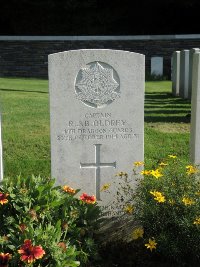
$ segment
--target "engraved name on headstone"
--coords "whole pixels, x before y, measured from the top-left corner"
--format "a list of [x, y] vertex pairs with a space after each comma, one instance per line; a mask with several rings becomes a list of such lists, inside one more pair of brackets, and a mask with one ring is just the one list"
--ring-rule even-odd
[[[116, 173], [123, 171], [131, 173], [134, 161], [143, 161], [144, 151], [144, 146], [143, 142], [144, 136], [144, 55], [139, 54], [126, 51], [88, 49], [63, 52], [49, 55], [49, 71], [51, 142], [51, 161], [52, 177], [56, 178], [58, 184], [64, 185], [66, 184], [90, 195], [95, 195], [101, 205], [105, 205], [112, 201], [116, 191], [113, 181], [117, 180]], [[110, 193], [100, 190], [106, 184], [111, 184], [109, 189]]]

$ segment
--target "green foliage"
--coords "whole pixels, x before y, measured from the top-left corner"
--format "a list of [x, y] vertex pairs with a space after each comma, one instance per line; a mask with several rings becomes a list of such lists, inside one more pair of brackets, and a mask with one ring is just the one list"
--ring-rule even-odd
[[[141, 172], [134, 168], [133, 173], [133, 177], [129, 178], [122, 176], [122, 185], [119, 189], [120, 195], [127, 195], [127, 188], [129, 191], [129, 200], [123, 205], [127, 211], [139, 225], [133, 230], [132, 235], [133, 242], [140, 245], [141, 249], [144, 250], [146, 255], [159, 258], [164, 259], [168, 262], [172, 262], [178, 264], [175, 266], [196, 266], [200, 261], [200, 249], [199, 245], [200, 239], [200, 177], [198, 167], [191, 165], [185, 166], [175, 155], [170, 155], [166, 158], [159, 161], [153, 170], [145, 170]], [[131, 190], [131, 186], [132, 180], [142, 174], [145, 176], [140, 180], [135, 191]], [[130, 212], [130, 207], [133, 207]]]
[[41, 177], [34, 177], [24, 178], [19, 176], [15, 178], [5, 178], [0, 185], [0, 192], [9, 195], [0, 196], [0, 215], [1, 219], [0, 238], [0, 253], [9, 253], [13, 256], [9, 262], [9, 266], [26, 266], [20, 259], [20, 255], [18, 251], [24, 243], [24, 240], [30, 240], [34, 246], [41, 246], [46, 254], [40, 259], [36, 259], [31, 266], [44, 266], [61, 267], [70, 266], [68, 267], [82, 266], [97, 255], [97, 246], [94, 240], [94, 231], [98, 226], [98, 220], [100, 213], [99, 209], [96, 204], [88, 204], [75, 197], [78, 190], [73, 194], [65, 191], [60, 186], [54, 187], [54, 180], [48, 179]]

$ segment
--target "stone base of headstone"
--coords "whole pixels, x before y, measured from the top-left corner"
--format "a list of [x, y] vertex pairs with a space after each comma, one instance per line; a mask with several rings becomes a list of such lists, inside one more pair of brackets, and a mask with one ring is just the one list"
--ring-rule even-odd
[[112, 244], [119, 242], [124, 243], [128, 243], [132, 241], [133, 241], [132, 234], [133, 230], [139, 226], [142, 226], [133, 220], [133, 217], [127, 214], [117, 218], [109, 218], [105, 219], [101, 225], [100, 229], [96, 232], [96, 234], [101, 245], [104, 246], [108, 245], [110, 243], [114, 243]]

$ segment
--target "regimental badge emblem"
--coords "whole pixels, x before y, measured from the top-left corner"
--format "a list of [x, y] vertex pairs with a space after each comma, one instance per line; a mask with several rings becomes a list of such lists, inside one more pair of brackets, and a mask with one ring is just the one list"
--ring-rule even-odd
[[102, 62], [92, 62], [87, 64], [85, 68], [80, 69], [76, 78], [75, 85], [75, 89], [76, 97], [85, 104], [91, 107], [96, 108], [101, 108], [111, 103], [116, 99], [120, 97], [120, 80], [118, 75], [114, 68], [107, 64]]

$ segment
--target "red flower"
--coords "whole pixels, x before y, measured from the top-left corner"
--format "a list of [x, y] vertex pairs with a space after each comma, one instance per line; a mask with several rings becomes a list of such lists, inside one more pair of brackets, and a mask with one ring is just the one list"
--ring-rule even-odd
[[23, 244], [18, 251], [19, 254], [22, 254], [20, 258], [23, 261], [28, 263], [28, 264], [33, 262], [37, 259], [41, 259], [45, 253], [41, 246], [33, 246], [31, 240], [26, 239]]
[[85, 193], [83, 193], [80, 197], [80, 198], [82, 201], [87, 203], [88, 204], [94, 204], [96, 201], [96, 197], [94, 195], [90, 196]]
[[8, 266], [8, 262], [11, 258], [11, 254], [7, 253], [0, 253], [0, 267], [7, 267]]
[[10, 194], [5, 194], [1, 192], [0, 193], [0, 204], [2, 205], [8, 203], [8, 201], [7, 196]]

